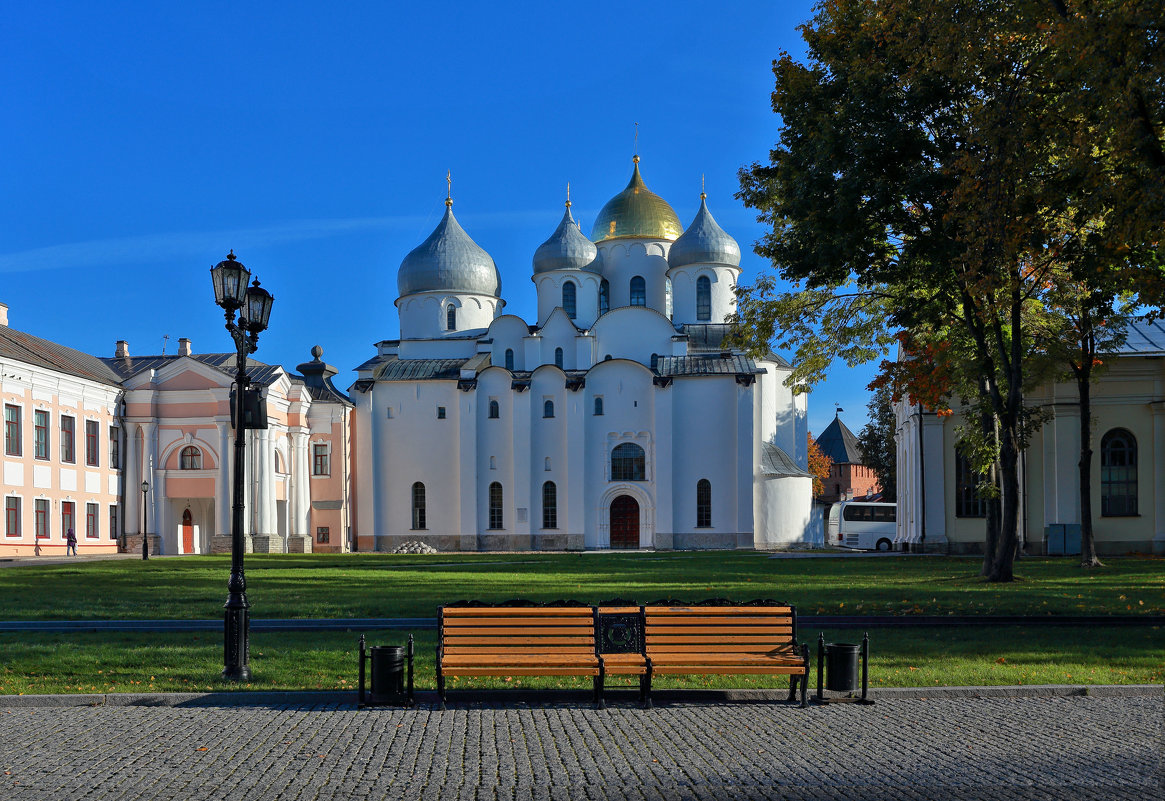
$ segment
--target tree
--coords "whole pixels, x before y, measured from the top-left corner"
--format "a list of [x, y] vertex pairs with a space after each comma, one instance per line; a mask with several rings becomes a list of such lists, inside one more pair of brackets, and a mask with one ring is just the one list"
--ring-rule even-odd
[[824, 480], [830, 476], [833, 464], [832, 460], [823, 453], [810, 432], [807, 436], [808, 446], [807, 450], [808, 456], [808, 468], [813, 477], [812, 490], [814, 499], [819, 498], [824, 492]]
[[896, 432], [897, 424], [891, 393], [888, 387], [883, 386], [875, 389], [867, 405], [869, 420], [858, 435], [858, 441], [865, 464], [874, 471], [881, 489], [883, 502], [896, 502], [897, 454]]

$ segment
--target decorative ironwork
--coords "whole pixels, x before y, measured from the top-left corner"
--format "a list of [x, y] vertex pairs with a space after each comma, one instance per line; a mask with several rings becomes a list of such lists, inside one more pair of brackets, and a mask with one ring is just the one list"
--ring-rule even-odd
[[644, 635], [641, 613], [601, 613], [597, 614], [598, 626], [598, 653], [603, 654], [628, 653], [642, 653], [644, 646]]

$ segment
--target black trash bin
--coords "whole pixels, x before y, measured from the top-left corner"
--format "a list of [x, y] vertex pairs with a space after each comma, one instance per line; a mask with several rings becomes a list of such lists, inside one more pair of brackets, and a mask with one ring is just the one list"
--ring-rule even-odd
[[827, 643], [825, 647], [826, 667], [826, 689], [838, 692], [855, 692], [859, 689], [858, 670], [861, 645], [851, 643]]
[[[414, 700], [413, 667], [413, 636], [409, 635], [407, 646], [373, 646], [367, 649], [364, 634], [359, 639], [359, 687], [358, 706], [394, 704], [412, 705]], [[365, 694], [365, 661], [370, 662], [370, 692]]]

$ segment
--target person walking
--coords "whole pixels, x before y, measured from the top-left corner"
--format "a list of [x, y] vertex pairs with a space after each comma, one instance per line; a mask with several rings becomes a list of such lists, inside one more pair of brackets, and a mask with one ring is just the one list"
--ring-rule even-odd
[[71, 528], [67, 529], [66, 542], [67, 546], [66, 551], [66, 555], [72, 554], [72, 555], [77, 556], [77, 539], [73, 529]]

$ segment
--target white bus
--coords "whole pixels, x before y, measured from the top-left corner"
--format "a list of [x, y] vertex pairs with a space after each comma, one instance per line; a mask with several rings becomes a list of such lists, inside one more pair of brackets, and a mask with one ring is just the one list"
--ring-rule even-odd
[[896, 504], [854, 501], [834, 503], [829, 512], [827, 538], [829, 543], [852, 549], [886, 551], [892, 550], [896, 531]]

